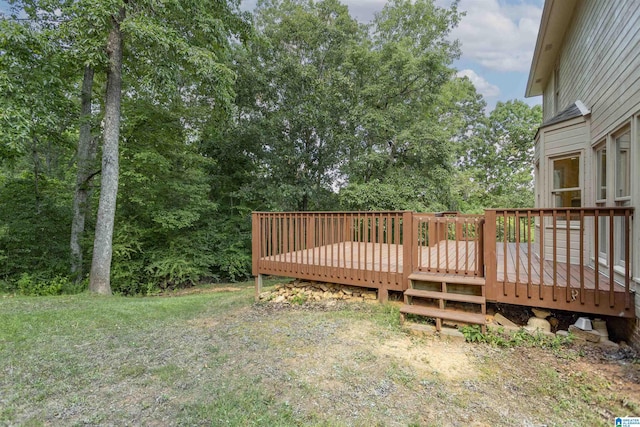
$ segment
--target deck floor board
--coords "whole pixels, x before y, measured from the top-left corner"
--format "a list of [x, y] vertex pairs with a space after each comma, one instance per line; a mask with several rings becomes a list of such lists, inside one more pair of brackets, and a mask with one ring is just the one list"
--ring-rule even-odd
[[[285, 264], [287, 272], [302, 269], [317, 271], [336, 269], [355, 270], [354, 274], [362, 275], [369, 271], [375, 274], [386, 273], [402, 274], [403, 270], [403, 245], [387, 243], [368, 243], [347, 241], [319, 247], [288, 252], [268, 257], [260, 258], [262, 262]], [[572, 288], [581, 288], [581, 266], [564, 262], [556, 262], [554, 275], [554, 262], [547, 260], [542, 263], [537, 255], [530, 252], [529, 243], [507, 243], [505, 256], [505, 243], [499, 242], [496, 247], [497, 267], [497, 282], [502, 283], [522, 283], [536, 285], [542, 283], [549, 286], [566, 287], [568, 282]], [[415, 271], [436, 271], [446, 274], [454, 274], [458, 272], [472, 272], [476, 269], [477, 257], [476, 243], [472, 241], [442, 241], [432, 247], [420, 246], [417, 257], [419, 265]], [[596, 275], [593, 267], [586, 265], [584, 269], [584, 289], [596, 289]], [[601, 268], [598, 276], [597, 289], [605, 291], [610, 290], [610, 281]], [[625, 289], [621, 284], [614, 282], [616, 288]], [[541, 266], [544, 273], [541, 281]]]

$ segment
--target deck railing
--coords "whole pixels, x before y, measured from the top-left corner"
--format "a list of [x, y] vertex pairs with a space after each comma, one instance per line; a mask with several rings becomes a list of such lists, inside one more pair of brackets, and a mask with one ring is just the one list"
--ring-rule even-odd
[[448, 212], [439, 214], [413, 214], [413, 232], [412, 271], [480, 277], [484, 276], [483, 237], [483, 231], [484, 217], [480, 215], [468, 215]]
[[421, 214], [410, 212], [257, 212], [253, 214], [252, 248], [253, 252], [253, 273], [259, 280], [262, 274], [275, 275], [377, 288], [383, 300], [387, 290], [403, 290], [407, 288], [410, 274], [417, 272], [485, 278], [486, 299], [491, 301], [629, 317], [634, 315], [633, 292], [631, 288], [631, 232], [634, 209], [630, 207], [597, 208], [509, 209], [486, 210], [484, 216], [452, 213], [436, 214]]
[[372, 287], [384, 287], [402, 289], [403, 275], [402, 271], [404, 223], [410, 223], [411, 212], [281, 212], [277, 213], [255, 212], [253, 216], [252, 239], [253, 261], [253, 274], [271, 274], [285, 276], [292, 273], [297, 277], [315, 280], [333, 280], [339, 283], [368, 285]]
[[584, 305], [589, 298], [597, 306], [607, 304], [610, 308], [620, 304], [619, 297], [624, 297], [624, 308], [628, 310], [633, 304], [630, 287], [631, 274], [630, 235], [633, 207], [608, 207], [600, 208], [511, 209], [486, 210], [485, 238], [486, 276], [488, 284], [493, 282], [499, 286], [488, 287], [488, 298], [509, 296], [514, 302], [520, 299], [549, 299], [567, 304], [577, 301]]

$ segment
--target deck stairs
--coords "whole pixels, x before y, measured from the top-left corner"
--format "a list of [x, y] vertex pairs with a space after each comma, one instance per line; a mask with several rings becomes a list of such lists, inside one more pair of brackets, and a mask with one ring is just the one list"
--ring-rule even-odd
[[401, 318], [404, 323], [407, 319], [407, 315], [418, 316], [435, 320], [436, 331], [441, 331], [444, 323], [456, 325], [465, 324], [474, 324], [481, 325], [483, 333], [486, 332], [486, 312], [485, 279], [480, 277], [471, 277], [415, 272], [409, 276], [409, 288], [404, 291], [404, 305], [400, 308]]

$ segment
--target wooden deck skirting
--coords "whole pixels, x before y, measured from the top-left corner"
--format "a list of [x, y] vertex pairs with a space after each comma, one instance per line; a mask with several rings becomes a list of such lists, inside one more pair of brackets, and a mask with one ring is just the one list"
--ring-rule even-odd
[[[436, 214], [420, 214], [409, 212], [288, 212], [273, 213], [257, 212], [253, 214], [253, 272], [258, 285], [263, 274], [339, 283], [378, 289], [382, 301], [390, 290], [405, 291], [408, 287], [410, 273], [433, 275], [435, 281], [453, 277], [457, 280], [485, 279], [486, 299], [490, 301], [625, 317], [635, 317], [633, 294], [630, 285], [631, 272], [630, 235], [633, 208], [607, 208], [532, 209], [526, 210], [487, 210], [484, 215]], [[604, 261], [601, 252], [596, 263], [592, 248], [599, 248], [602, 228], [620, 232], [621, 242], [617, 247], [611, 242]]]

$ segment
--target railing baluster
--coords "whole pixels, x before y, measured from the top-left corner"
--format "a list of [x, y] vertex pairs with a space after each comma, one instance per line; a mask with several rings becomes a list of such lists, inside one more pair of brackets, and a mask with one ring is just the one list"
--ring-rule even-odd
[[531, 242], [532, 240], [531, 236], [532, 224], [531, 210], [528, 210], [527, 213], [526, 223], [527, 235], [527, 297], [530, 298], [532, 297], [532, 290], [531, 292], [532, 284], [532, 264], [531, 260], [532, 256]]
[[518, 284], [520, 280], [520, 220], [519, 211], [515, 211], [514, 224], [515, 249], [515, 273], [516, 277], [515, 282], [515, 296], [519, 298], [519, 288]]
[[539, 270], [540, 274], [539, 285], [539, 299], [543, 300], [544, 273], [545, 251], [545, 235], [546, 231], [545, 222], [545, 215], [544, 211], [540, 211], [540, 236], [539, 249], [540, 247], [539, 262], [540, 266]]
[[556, 292], [557, 290], [557, 266], [558, 262], [557, 253], [557, 211], [555, 208], [553, 211], [553, 272], [553, 280], [552, 297], [553, 301], [557, 300]]
[[[585, 303], [585, 276], [584, 251], [585, 251], [584, 244], [584, 240], [585, 228], [584, 221], [585, 213], [583, 209], [580, 212], [580, 270], [580, 303], [583, 304]], [[595, 249], [596, 257], [596, 264], [598, 261], [598, 256], [599, 258], [597, 243], [597, 236]]]
[[594, 270], [595, 274], [594, 283], [595, 290], [594, 294], [595, 304], [598, 307], [600, 303], [599, 282], [600, 276], [599, 268], [600, 264], [599, 257], [600, 242], [599, 241], [600, 233], [599, 229], [600, 225], [600, 210], [595, 208], [594, 217], [594, 229], [595, 251], [596, 255], [595, 257]]
[[614, 266], [615, 262], [614, 249], [614, 224], [614, 211], [610, 209], [609, 214], [609, 231], [610, 235], [609, 242], [609, 304], [612, 308], [615, 304], [615, 275]]
[[628, 208], [624, 212], [625, 214], [624, 218], [625, 242], [625, 309], [630, 309], [630, 275], [631, 277], [630, 266], [631, 262], [630, 255], [630, 236], [631, 232], [630, 219], [630, 212]]
[[571, 269], [572, 271], [571, 262], [571, 216], [570, 211], [568, 208], [565, 213], [566, 217], [566, 237], [567, 241], [566, 248], [566, 270], [567, 268], [566, 277], [566, 288], [565, 292], [566, 296], [566, 302], [571, 302]]
[[503, 259], [504, 277], [505, 279], [503, 283], [503, 293], [506, 297], [507, 293], [508, 272], [508, 268], [507, 257], [509, 256], [508, 251], [508, 218], [507, 213], [505, 210], [503, 213]]

